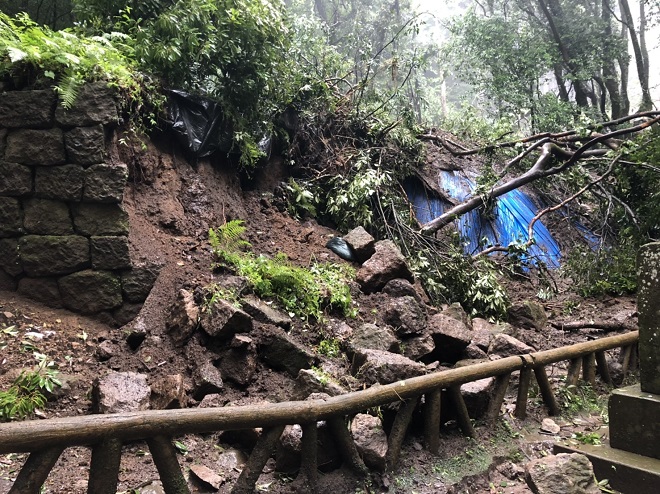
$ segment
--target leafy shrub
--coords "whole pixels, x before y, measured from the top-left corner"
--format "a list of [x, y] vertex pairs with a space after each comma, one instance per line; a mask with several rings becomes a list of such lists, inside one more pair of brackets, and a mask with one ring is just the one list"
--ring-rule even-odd
[[636, 259], [636, 248], [628, 243], [624, 243], [618, 246], [594, 251], [585, 247], [580, 247], [573, 249], [567, 258], [563, 270], [573, 281], [576, 292], [582, 296], [613, 295], [631, 294], [635, 292], [637, 288]]

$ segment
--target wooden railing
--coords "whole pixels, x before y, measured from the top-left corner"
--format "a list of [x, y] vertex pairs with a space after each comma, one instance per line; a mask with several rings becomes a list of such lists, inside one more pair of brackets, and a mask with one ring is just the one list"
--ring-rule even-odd
[[551, 415], [559, 414], [559, 407], [545, 369], [547, 365], [568, 360], [567, 384], [576, 384], [581, 371], [585, 380], [594, 384], [597, 371], [606, 384], [612, 384], [605, 357], [605, 351], [622, 347], [624, 375], [635, 362], [638, 331], [563, 347], [434, 373], [321, 400], [298, 401], [235, 407], [147, 411], [106, 415], [92, 415], [0, 424], [0, 453], [31, 452], [8, 494], [37, 494], [64, 449], [74, 446], [90, 446], [92, 450], [88, 494], [116, 494], [122, 446], [127, 441], [146, 440], [167, 494], [188, 494], [189, 490], [178, 462], [172, 438], [183, 434], [259, 428], [263, 431], [231, 493], [252, 493], [259, 476], [271, 455], [286, 425], [299, 423], [302, 428], [302, 462], [299, 475], [310, 493], [317, 489], [317, 422], [323, 420], [328, 422], [345, 464], [360, 474], [368, 473], [346, 424], [348, 417], [371, 408], [397, 402], [401, 403], [388, 438], [386, 461], [389, 469], [396, 466], [403, 441], [414, 411], [423, 395], [425, 448], [436, 454], [439, 448], [441, 390], [446, 390], [456, 411], [458, 423], [464, 434], [471, 436], [475, 433], [459, 388], [462, 384], [489, 377], [496, 377], [496, 385], [485, 417], [486, 421], [494, 421], [498, 416], [513, 372], [520, 371], [515, 417], [524, 419], [532, 373], [536, 378], [542, 398]]

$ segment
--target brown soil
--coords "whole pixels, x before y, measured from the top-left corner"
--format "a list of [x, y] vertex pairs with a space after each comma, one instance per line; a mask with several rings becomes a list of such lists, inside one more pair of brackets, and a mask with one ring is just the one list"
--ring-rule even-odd
[[[34, 350], [44, 354], [55, 362], [65, 385], [38, 415], [38, 419], [92, 414], [91, 387], [94, 379], [110, 370], [146, 373], [151, 383], [169, 374], [183, 374], [190, 389], [191, 353], [174, 347], [164, 329], [168, 310], [180, 288], [192, 289], [214, 281], [207, 235], [208, 229], [232, 219], [244, 219], [254, 252], [269, 254], [284, 252], [294, 262], [304, 266], [313, 260], [344, 262], [324, 247], [336, 232], [313, 221], [299, 222], [276, 209], [273, 191], [285, 175], [284, 164], [274, 160], [248, 182], [241, 183], [229, 164], [202, 160], [190, 165], [174, 143], [162, 142], [145, 152], [116, 148], [111, 158], [129, 163], [132, 178], [124, 202], [130, 218], [132, 259], [162, 264], [160, 275], [138, 318], [122, 329], [60, 309], [48, 308], [11, 292], [0, 292], [0, 387], [4, 390], [22, 369], [35, 365]], [[524, 423], [512, 418], [513, 398], [507, 398], [505, 414], [497, 428], [478, 428], [476, 440], [465, 439], [451, 423], [447, 426], [439, 458], [422, 450], [420, 431], [414, 430], [405, 443], [399, 469], [384, 475], [375, 474], [367, 481], [359, 480], [341, 468], [321, 475], [321, 491], [336, 493], [387, 492], [429, 494], [447, 492], [528, 492], [520, 473], [520, 465], [550, 449], [554, 437], [538, 435], [538, 426], [545, 413], [539, 400], [532, 400], [529, 417]], [[552, 320], [618, 320], [629, 323], [636, 306], [631, 298], [578, 299], [566, 291], [544, 305]], [[226, 384], [223, 403], [238, 404], [265, 400], [284, 401], [291, 395], [293, 380], [260, 363], [258, 377], [246, 390]], [[66, 450], [45, 484], [45, 493], [85, 493], [90, 454], [86, 447]], [[159, 478], [144, 442], [126, 444], [122, 458], [119, 492], [132, 492]], [[198, 463], [217, 470], [223, 451], [233, 447], [217, 434], [178, 437], [188, 450], [179, 460], [184, 467]], [[540, 350], [589, 339], [597, 335], [586, 331], [570, 333], [546, 328], [543, 332], [520, 328], [515, 336]], [[290, 492], [296, 489], [289, 476], [276, 473], [271, 459], [258, 484], [263, 492]], [[0, 455], [0, 492], [7, 492], [26, 454]], [[577, 431], [599, 430], [603, 423], [598, 414], [586, 415], [579, 420], [558, 419], [563, 437]], [[358, 294], [359, 320], [373, 322], [383, 304], [383, 296]], [[290, 333], [310, 348], [318, 344], [326, 327], [311, 326], [299, 320]], [[507, 281], [513, 300], [534, 299], [537, 290], [529, 280]], [[145, 328], [148, 336], [136, 352], [125, 343], [127, 333], [136, 328]], [[118, 349], [109, 360], [101, 360], [96, 352], [99, 343], [110, 340]], [[326, 365], [347, 369], [347, 362], [337, 357]], [[191, 481], [193, 492], [214, 492], [201, 484]], [[228, 474], [228, 480], [239, 475], [235, 470]], [[14, 326], [16, 334], [2, 330]], [[188, 407], [198, 405], [191, 397]]]

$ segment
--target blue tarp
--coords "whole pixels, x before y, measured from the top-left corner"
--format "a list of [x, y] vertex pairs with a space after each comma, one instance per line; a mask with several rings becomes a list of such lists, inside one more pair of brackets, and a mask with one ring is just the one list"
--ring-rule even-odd
[[[538, 211], [533, 201], [524, 193], [519, 190], [514, 190], [500, 197], [496, 201], [493, 220], [483, 217], [477, 209], [460, 216], [456, 226], [464, 240], [465, 253], [474, 254], [491, 245], [509, 246], [512, 242], [525, 243], [528, 239], [527, 231], [529, 224]], [[442, 198], [432, 196], [420, 182], [408, 181], [405, 185], [406, 192], [414, 208], [418, 221], [426, 223], [437, 217], [452, 206]], [[535, 243], [528, 250], [531, 263], [541, 261], [549, 267], [559, 267], [561, 255], [559, 246], [545, 226], [541, 221], [537, 221], [534, 226]], [[472, 195], [476, 183], [461, 172], [441, 171], [438, 179], [440, 188], [445, 190], [448, 196], [460, 202]]]

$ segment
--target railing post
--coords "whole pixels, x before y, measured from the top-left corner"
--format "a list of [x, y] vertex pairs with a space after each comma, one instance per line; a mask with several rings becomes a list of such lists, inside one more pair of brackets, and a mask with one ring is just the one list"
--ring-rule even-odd
[[467, 410], [467, 408], [460, 390], [460, 385], [455, 385], [448, 388], [448, 392], [457, 414], [457, 421], [462, 431], [467, 437], [475, 437], [475, 432]]
[[122, 441], [115, 439], [107, 439], [101, 443], [94, 445], [92, 449], [92, 454], [87, 494], [115, 494], [117, 491], [118, 477], [121, 459], [122, 449]]
[[544, 402], [548, 408], [550, 416], [559, 415], [560, 411], [558, 404], [555, 398], [544, 366], [538, 366], [533, 368], [541, 394]]
[[301, 424], [302, 430], [301, 465], [298, 477], [305, 492], [312, 494], [318, 493], [318, 431], [316, 422]]
[[406, 401], [401, 404], [395, 418], [392, 428], [388, 437], [388, 449], [386, 455], [386, 464], [388, 469], [394, 469], [397, 465], [403, 441], [418, 401], [420, 397], [415, 397]]
[[263, 431], [239, 477], [230, 494], [253, 494], [255, 485], [263, 469], [275, 448], [277, 443], [286, 426], [282, 425]]
[[428, 451], [433, 454], [438, 454], [439, 450], [439, 431], [441, 423], [441, 389], [437, 389], [430, 392], [425, 395], [424, 419], [424, 431], [425, 443]]
[[188, 494], [190, 493], [176, 456], [177, 452], [171, 441], [171, 439], [163, 436], [157, 436], [147, 439], [147, 443], [162, 482], [164, 490], [166, 494]]
[[601, 378], [608, 386], [612, 386], [613, 382], [608, 367], [606, 355], [604, 351], [600, 351], [595, 353], [598, 373], [600, 374]]
[[577, 386], [579, 378], [582, 365], [582, 357], [571, 359], [567, 370], [566, 383], [567, 386]]
[[526, 410], [532, 370], [528, 367], [525, 367], [520, 370], [518, 391], [514, 415], [517, 418], [522, 420], [526, 418]]
[[50, 472], [56, 463], [64, 449], [61, 447], [53, 447], [40, 451], [36, 451], [30, 454], [26, 462], [21, 469], [13, 485], [7, 494], [39, 494], [42, 486], [46, 480]]
[[494, 423], [499, 415], [508, 387], [510, 380], [511, 374], [510, 372], [497, 376], [496, 379], [495, 388], [492, 394], [485, 416], [485, 421], [488, 423]]
[[582, 357], [583, 363], [583, 379], [593, 387], [596, 385], [595, 379], [596, 371], [595, 361], [595, 357], [593, 353], [591, 353], [586, 355]]

